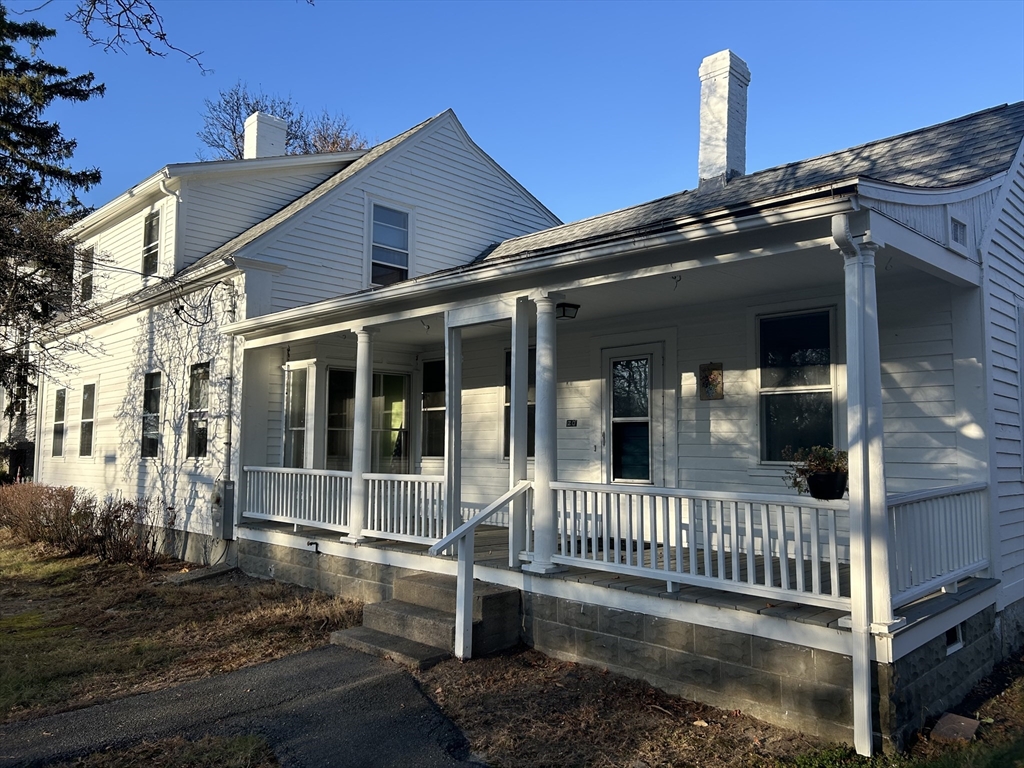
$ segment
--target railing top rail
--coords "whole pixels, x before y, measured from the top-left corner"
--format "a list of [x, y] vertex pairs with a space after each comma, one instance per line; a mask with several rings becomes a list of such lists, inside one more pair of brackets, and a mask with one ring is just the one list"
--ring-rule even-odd
[[260, 472], [276, 474], [283, 474], [309, 476], [326, 476], [347, 478], [351, 478], [352, 474], [351, 471], [343, 471], [319, 469], [293, 468], [270, 467], [256, 466], [243, 466], [243, 470], [247, 472]]
[[898, 494], [889, 495], [886, 500], [887, 506], [890, 507], [934, 499], [986, 490], [988, 486], [987, 482], [972, 483]]
[[457, 540], [461, 538], [495, 514], [511, 501], [528, 490], [532, 487], [532, 481], [524, 480], [519, 483], [485, 508], [475, 516], [461, 525], [429, 548], [428, 554], [435, 556], [449, 547]]
[[750, 502], [825, 509], [846, 510], [850, 503], [845, 499], [832, 501], [818, 500], [808, 496], [730, 492], [722, 492], [660, 487], [647, 485], [580, 483], [579, 482], [551, 482], [552, 489], [561, 490], [625, 494], [654, 495], [681, 498], [698, 498], [712, 500]]
[[401, 481], [441, 482], [444, 482], [445, 478], [443, 475], [427, 475], [412, 473], [403, 474], [387, 473], [364, 473], [363, 477], [368, 480]]

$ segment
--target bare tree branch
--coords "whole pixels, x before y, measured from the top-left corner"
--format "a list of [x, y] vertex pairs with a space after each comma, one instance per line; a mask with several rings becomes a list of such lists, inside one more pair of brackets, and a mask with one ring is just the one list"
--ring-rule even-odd
[[163, 19], [151, 0], [80, 0], [74, 11], [66, 15], [67, 20], [78, 24], [86, 38], [94, 45], [102, 46], [105, 51], [125, 52], [130, 46], [140, 45], [147, 54], [163, 58], [172, 53], [181, 55], [198, 66], [203, 75], [211, 72], [201, 62], [202, 51], [191, 53], [170, 42], [164, 27]]

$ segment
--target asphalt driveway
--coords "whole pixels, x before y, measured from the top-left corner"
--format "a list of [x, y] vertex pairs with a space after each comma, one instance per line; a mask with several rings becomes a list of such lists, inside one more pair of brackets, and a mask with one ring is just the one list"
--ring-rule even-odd
[[268, 740], [284, 768], [403, 766], [417, 767], [481, 766], [469, 758], [468, 744], [459, 729], [424, 696], [407, 670], [393, 663], [333, 645], [219, 676], [183, 684], [161, 691], [122, 699], [76, 711], [0, 726], [0, 766], [36, 766], [60, 759], [70, 759], [96, 751], [177, 735], [194, 740], [206, 735], [256, 734]]

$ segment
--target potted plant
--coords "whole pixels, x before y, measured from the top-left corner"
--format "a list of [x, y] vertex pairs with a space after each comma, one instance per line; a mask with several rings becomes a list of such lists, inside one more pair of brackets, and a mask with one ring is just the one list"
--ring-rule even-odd
[[787, 448], [783, 455], [793, 463], [786, 474], [786, 483], [801, 493], [808, 493], [816, 499], [823, 500], [841, 499], [846, 490], [848, 477], [848, 452], [828, 446], [814, 446], [809, 449], [800, 449], [795, 452]]

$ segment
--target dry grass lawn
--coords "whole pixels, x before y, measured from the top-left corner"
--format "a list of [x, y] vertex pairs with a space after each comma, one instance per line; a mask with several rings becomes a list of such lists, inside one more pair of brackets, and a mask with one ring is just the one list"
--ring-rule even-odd
[[[360, 623], [361, 605], [291, 586], [252, 579], [235, 572], [185, 586], [169, 585], [166, 576], [183, 568], [179, 563], [148, 572], [85, 558], [58, 557], [36, 546], [17, 544], [0, 528], [0, 721], [37, 717], [227, 671], [326, 644], [330, 631]], [[868, 763], [850, 752], [745, 716], [672, 697], [643, 683], [522, 650], [465, 663], [451, 660], [417, 676], [423, 688], [467, 735], [473, 751], [495, 768], [516, 766], [657, 768], [661, 766], [843, 768], [1024, 768], [1024, 654], [1019, 654], [978, 687], [957, 711], [982, 720], [977, 743], [965, 749], [930, 743], [926, 733], [909, 758], [880, 758]], [[276, 765], [269, 745], [244, 736], [239, 739], [167, 740], [87, 757], [68, 765], [95, 768], [149, 765], [159, 768], [269, 768]]]

